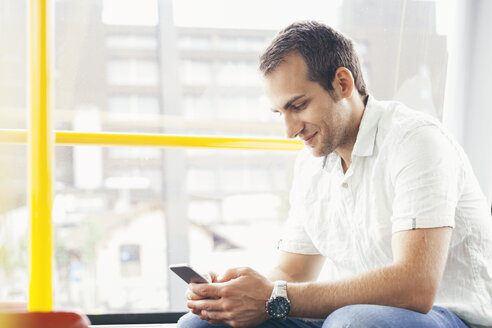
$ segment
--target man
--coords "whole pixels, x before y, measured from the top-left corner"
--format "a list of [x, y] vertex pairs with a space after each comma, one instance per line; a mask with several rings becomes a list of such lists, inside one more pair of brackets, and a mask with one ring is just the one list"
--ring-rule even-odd
[[[261, 57], [260, 68], [265, 78], [267, 94], [275, 111], [283, 115], [288, 138], [301, 138], [307, 146], [298, 154], [291, 196], [291, 208], [285, 232], [279, 244], [280, 255], [278, 264], [268, 279], [249, 268], [230, 269], [220, 277], [213, 275], [211, 284], [191, 284], [187, 293], [191, 313], [181, 318], [178, 327], [210, 327], [214, 324], [237, 327], [443, 327], [492, 326], [492, 222], [485, 201], [467, 158], [460, 147], [436, 120], [411, 110], [396, 102], [379, 102], [368, 94], [352, 42], [336, 30], [315, 22], [293, 23], [280, 33]], [[326, 258], [329, 275], [316, 280]]]

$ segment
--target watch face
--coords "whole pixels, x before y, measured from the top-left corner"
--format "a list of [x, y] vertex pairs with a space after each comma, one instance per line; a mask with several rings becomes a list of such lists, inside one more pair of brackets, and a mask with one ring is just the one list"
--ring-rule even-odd
[[269, 300], [268, 305], [268, 314], [274, 318], [277, 319], [282, 319], [286, 317], [289, 313], [290, 311], [290, 301], [287, 299], [283, 297], [276, 297], [274, 298]]

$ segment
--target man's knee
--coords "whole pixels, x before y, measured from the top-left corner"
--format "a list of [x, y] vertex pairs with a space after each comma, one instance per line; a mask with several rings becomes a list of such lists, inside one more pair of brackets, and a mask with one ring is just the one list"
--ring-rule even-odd
[[328, 316], [323, 325], [322, 328], [343, 328], [347, 327], [354, 328], [359, 328], [363, 327], [367, 328], [374, 327], [379, 327], [381, 323], [379, 319], [378, 313], [377, 309], [373, 306], [369, 305], [350, 305], [341, 308], [335, 311]]
[[180, 328], [205, 328], [218, 327], [212, 325], [205, 321], [200, 319], [199, 317], [191, 313], [187, 313], [178, 320], [177, 327]]

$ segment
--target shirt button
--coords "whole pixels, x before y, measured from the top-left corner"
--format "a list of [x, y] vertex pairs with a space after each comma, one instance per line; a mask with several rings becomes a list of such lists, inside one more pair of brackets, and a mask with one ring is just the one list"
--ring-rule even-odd
[[344, 188], [348, 188], [348, 183], [344, 182], [343, 184], [342, 182], [342, 187]]

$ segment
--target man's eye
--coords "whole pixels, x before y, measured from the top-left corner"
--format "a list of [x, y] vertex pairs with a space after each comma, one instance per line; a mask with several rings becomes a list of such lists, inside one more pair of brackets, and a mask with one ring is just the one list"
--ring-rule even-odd
[[292, 109], [296, 111], [303, 109], [303, 107], [304, 107], [306, 103], [304, 102], [298, 105], [292, 105]]

